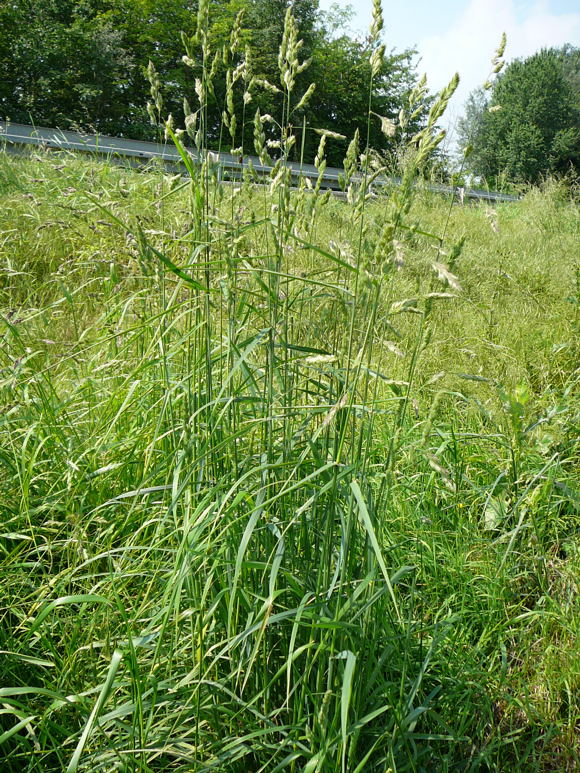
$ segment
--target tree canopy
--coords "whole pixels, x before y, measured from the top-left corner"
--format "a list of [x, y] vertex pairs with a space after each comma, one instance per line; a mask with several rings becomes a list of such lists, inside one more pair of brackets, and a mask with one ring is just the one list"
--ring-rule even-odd
[[[194, 95], [196, 71], [183, 63], [182, 33], [189, 39], [195, 32], [198, 0], [13, 0], [0, 6], [0, 115], [13, 121], [92, 130], [144, 139], [157, 136], [145, 108], [151, 92], [146, 69], [152, 60], [159, 80], [165, 116], [171, 112], [178, 123], [183, 120], [183, 100]], [[357, 128], [364, 138], [369, 104], [370, 56], [377, 41], [356, 38], [340, 32], [332, 14], [320, 12], [318, 0], [212, 0], [210, 20], [211, 49], [219, 53], [227, 44], [239, 10], [244, 11], [240, 36], [240, 57], [248, 58], [254, 79], [278, 83], [277, 61], [287, 7], [291, 4], [303, 42], [300, 58], [312, 60], [309, 67], [298, 76], [297, 93], [303, 92], [312, 83], [316, 84], [313, 99], [293, 116], [298, 129], [308, 127], [304, 140], [305, 158], [312, 159], [318, 139], [311, 129], [324, 128], [352, 137]], [[375, 77], [370, 109], [379, 116], [394, 119], [417, 80], [412, 50], [388, 53]], [[239, 140], [252, 147], [254, 108], [276, 115], [280, 95], [267, 89], [254, 93], [252, 110], [246, 110], [242, 91], [235, 95], [235, 108], [242, 117]], [[219, 126], [226, 93], [226, 64], [217, 63], [208, 127], [215, 145], [219, 140]], [[380, 118], [373, 119], [369, 138], [373, 146], [387, 151], [394, 141], [381, 132]], [[347, 146], [336, 141], [328, 145], [328, 162], [340, 164]], [[418, 115], [415, 127], [420, 126], [423, 115]]]
[[573, 169], [578, 170], [580, 162], [580, 106], [579, 49], [568, 45], [558, 49], [544, 49], [526, 59], [514, 60], [496, 81], [489, 96], [482, 90], [473, 91], [467, 103], [465, 114], [460, 124], [460, 145], [464, 148], [470, 145], [473, 149], [469, 161], [472, 171], [491, 180], [501, 175], [517, 182], [535, 183], [549, 173], [564, 174]]

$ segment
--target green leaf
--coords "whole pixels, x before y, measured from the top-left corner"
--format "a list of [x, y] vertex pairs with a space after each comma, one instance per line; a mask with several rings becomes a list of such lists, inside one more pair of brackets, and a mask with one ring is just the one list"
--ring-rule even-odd
[[66, 773], [76, 773], [83, 751], [99, 715], [109, 695], [117, 671], [123, 657], [123, 653], [119, 650], [114, 651], [105, 680], [101, 688], [98, 698], [85, 726], [74, 753], [66, 769]]
[[358, 505], [360, 518], [367, 532], [374, 553], [382, 573], [394, 606], [396, 616], [399, 621], [401, 620], [400, 614], [390, 578], [372, 523], [362, 492], [357, 481], [353, 480], [350, 485]]
[[33, 715], [31, 715], [22, 719], [9, 729], [0, 735], [0, 746], [4, 743], [20, 730], [30, 724], [30, 722], [37, 718]]
[[347, 757], [346, 753], [348, 736], [347, 734], [348, 716], [352, 693], [352, 685], [356, 661], [356, 657], [349, 649], [337, 654], [337, 658], [346, 659], [341, 694], [341, 724], [342, 746], [342, 769], [346, 772], [346, 765]]
[[55, 608], [71, 604], [99, 603], [98, 604], [112, 605], [110, 600], [102, 596], [94, 594], [80, 594], [61, 597], [51, 602], [41, 611], [32, 625], [28, 632], [28, 636], [31, 636], [40, 626], [45, 619]]

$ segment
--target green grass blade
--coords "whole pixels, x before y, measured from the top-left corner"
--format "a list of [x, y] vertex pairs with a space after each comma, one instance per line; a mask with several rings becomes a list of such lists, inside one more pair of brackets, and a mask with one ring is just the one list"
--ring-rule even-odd
[[116, 649], [112, 657], [107, 673], [105, 681], [102, 686], [94, 707], [90, 714], [82, 733], [74, 753], [66, 769], [66, 773], [75, 773], [77, 772], [81, 757], [87, 742], [100, 713], [109, 695], [116, 674], [119, 666], [123, 658], [123, 653]]
[[396, 617], [400, 621], [401, 617], [391, 581], [373, 525], [369, 514], [368, 509], [358, 482], [354, 479], [350, 484], [358, 506], [360, 518], [366, 531], [378, 564], [380, 568], [393, 603]]

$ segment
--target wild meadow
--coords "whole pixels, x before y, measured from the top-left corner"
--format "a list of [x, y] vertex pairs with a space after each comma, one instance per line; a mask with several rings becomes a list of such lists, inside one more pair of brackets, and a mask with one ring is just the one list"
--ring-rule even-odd
[[[578, 206], [563, 183], [549, 182], [512, 204], [461, 206], [422, 187], [421, 170], [441, 139], [436, 127], [454, 84], [433, 103], [427, 126], [403, 155], [401, 184], [371, 193], [372, 180], [386, 171], [359, 136], [346, 143], [344, 201], [320, 190], [321, 177], [293, 187], [284, 160], [292, 149], [293, 80], [302, 66], [298, 32], [289, 15], [279, 61], [285, 100], [282, 117], [254, 116], [256, 152], [264, 158], [273, 144], [280, 156], [266, 185], [249, 170], [241, 181], [221, 184], [203, 139], [209, 64], [198, 83], [199, 106], [186, 127], [203, 163], [192, 163], [184, 149], [185, 138], [169, 123], [167, 134], [183, 151], [188, 178], [154, 167], [139, 171], [63, 153], [0, 154], [0, 393], [0, 514], [0, 743], [5, 771], [225, 771], [237, 772], [572, 771], [580, 764], [580, 610], [579, 377], [580, 287]], [[323, 171], [326, 146], [340, 139], [323, 131], [315, 165]], [[201, 24], [197, 39], [209, 63], [212, 55]], [[235, 119], [225, 111], [226, 129], [235, 138]], [[280, 131], [268, 147], [267, 128]]]

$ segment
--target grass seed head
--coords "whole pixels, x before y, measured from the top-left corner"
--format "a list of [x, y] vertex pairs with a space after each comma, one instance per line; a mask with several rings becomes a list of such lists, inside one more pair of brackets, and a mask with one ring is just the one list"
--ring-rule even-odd
[[373, 0], [372, 20], [371, 27], [371, 43], [374, 44], [378, 41], [384, 25], [381, 0]]

